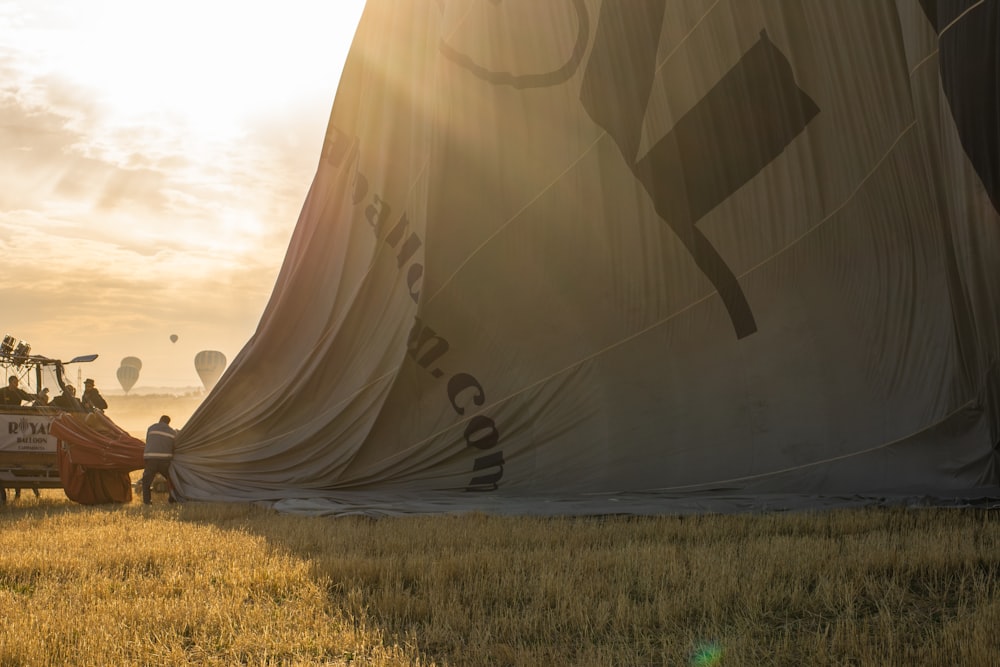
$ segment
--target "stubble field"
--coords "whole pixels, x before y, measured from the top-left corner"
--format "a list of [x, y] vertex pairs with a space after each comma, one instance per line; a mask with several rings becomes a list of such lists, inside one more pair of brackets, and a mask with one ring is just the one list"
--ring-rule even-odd
[[168, 505], [163, 494], [154, 495], [154, 505], [84, 507], [68, 502], [59, 491], [43, 491], [40, 499], [28, 494], [0, 509], [0, 665], [699, 665], [998, 665], [1000, 535], [994, 509], [871, 509], [810, 513], [644, 518], [520, 518], [473, 515], [370, 519], [361, 517], [325, 518], [282, 515], [254, 506], [211, 504]]

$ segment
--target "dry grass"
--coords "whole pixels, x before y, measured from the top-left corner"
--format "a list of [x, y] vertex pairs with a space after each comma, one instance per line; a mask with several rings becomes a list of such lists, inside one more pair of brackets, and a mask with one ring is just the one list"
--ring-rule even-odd
[[24, 498], [0, 510], [0, 665], [72, 664], [85, 665], [278, 664], [445, 665], [999, 665], [996, 634], [1000, 623], [1000, 528], [994, 511], [873, 509], [807, 514], [585, 519], [508, 518], [477, 515], [380, 519], [287, 517], [249, 506], [163, 504], [92, 508], [73, 505], [52, 491]]

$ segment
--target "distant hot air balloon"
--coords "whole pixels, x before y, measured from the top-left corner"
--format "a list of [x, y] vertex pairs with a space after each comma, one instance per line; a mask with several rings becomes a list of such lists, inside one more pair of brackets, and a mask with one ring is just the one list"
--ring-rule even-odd
[[169, 336], [172, 343], [176, 343], [178, 339], [179, 338], [177, 334], [173, 334]]
[[139, 376], [139, 368], [129, 365], [123, 364], [117, 371], [117, 377], [122, 387], [127, 394], [132, 387], [134, 386]]
[[141, 370], [142, 366], [142, 362], [139, 358], [132, 356], [122, 358], [121, 362], [121, 366], [126, 367], [133, 367], [138, 370]]
[[195, 368], [207, 390], [211, 390], [215, 386], [226, 366], [227, 361], [225, 356], [221, 351], [205, 350], [197, 353], [194, 360]]

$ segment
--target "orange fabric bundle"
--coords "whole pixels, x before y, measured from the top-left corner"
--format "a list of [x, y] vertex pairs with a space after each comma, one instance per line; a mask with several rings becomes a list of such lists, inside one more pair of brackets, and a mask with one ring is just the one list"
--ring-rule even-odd
[[132, 492], [129, 472], [143, 468], [144, 443], [126, 432], [104, 415], [99, 413], [82, 414], [62, 413], [52, 421], [51, 432], [59, 441], [58, 454], [60, 475], [67, 497], [82, 504], [122, 503], [131, 502]]

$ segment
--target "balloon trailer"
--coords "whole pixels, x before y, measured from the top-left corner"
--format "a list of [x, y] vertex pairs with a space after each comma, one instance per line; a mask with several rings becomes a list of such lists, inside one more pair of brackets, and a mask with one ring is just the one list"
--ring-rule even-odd
[[[60, 409], [36, 402], [32, 405], [0, 405], [0, 505], [7, 502], [9, 489], [18, 497], [25, 488], [37, 493], [42, 488], [64, 488], [59, 469], [58, 451], [59, 441], [51, 432], [53, 420], [60, 415]], [[0, 346], [0, 365], [5, 382], [12, 376], [19, 379], [19, 388], [34, 396], [50, 385], [62, 388], [65, 383], [63, 376], [65, 364], [94, 361], [98, 354], [79, 356], [67, 362], [31, 354], [31, 345], [6, 334]]]

